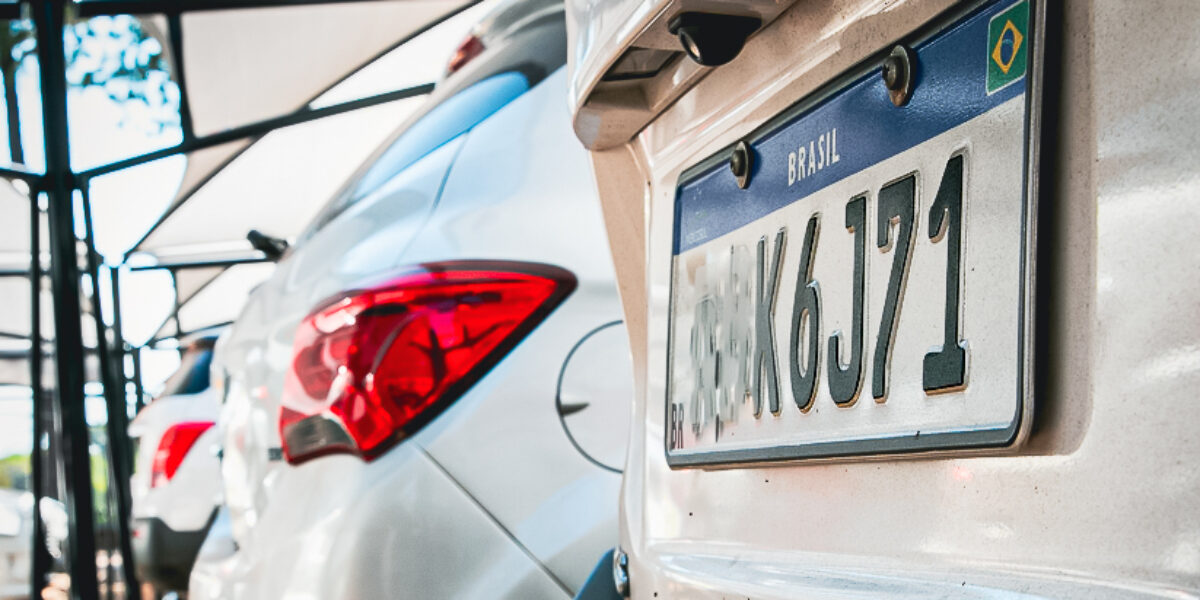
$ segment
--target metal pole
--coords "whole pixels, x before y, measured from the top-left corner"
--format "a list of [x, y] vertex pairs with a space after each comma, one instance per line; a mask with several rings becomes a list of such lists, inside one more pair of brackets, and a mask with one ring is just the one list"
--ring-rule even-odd
[[126, 585], [135, 590], [137, 586], [128, 520], [131, 514], [130, 465], [126, 458], [132, 454], [128, 436], [128, 420], [123, 379], [117, 372], [107, 329], [103, 319], [99, 277], [99, 257], [95, 249], [89, 190], [85, 182], [81, 187], [88, 273], [92, 280], [91, 303], [97, 338], [97, 353], [107, 412], [106, 428], [108, 437], [110, 471], [114, 480], [109, 483], [116, 501], [117, 541], [123, 563], [122, 574]]
[[[114, 588], [116, 581], [115, 570], [113, 563], [114, 556], [119, 553], [120, 538], [113, 540], [110, 536], [106, 536], [103, 553], [105, 557], [104, 566], [104, 595], [107, 600], [112, 600], [114, 596]], [[119, 510], [112, 510], [119, 502], [119, 488], [111, 484], [107, 489], [106, 502], [109, 508], [108, 516], [117, 520], [119, 528], [126, 520], [119, 514]], [[110, 462], [110, 477], [117, 478]], [[111, 462], [112, 456], [112, 441], [110, 438], [109, 443]]]
[[92, 223], [89, 194], [86, 185], [82, 187], [83, 212], [85, 224], [89, 273], [93, 281], [92, 307], [97, 334], [98, 354], [108, 415], [107, 426], [110, 465], [114, 481], [110, 483], [116, 503], [118, 545], [123, 561], [123, 576], [127, 585], [132, 589], [137, 587], [128, 523], [131, 505], [130, 480], [130, 466], [126, 458], [132, 453], [127, 435], [128, 419], [122, 378], [117, 371], [102, 314], [102, 305], [99, 293], [99, 258], [94, 247], [94, 231]]
[[41, 286], [42, 282], [41, 257], [41, 216], [36, 191], [30, 196], [30, 252], [31, 316], [29, 361], [33, 432], [33, 443], [30, 462], [31, 468], [30, 483], [34, 501], [32, 512], [33, 529], [31, 555], [30, 598], [40, 598], [47, 581], [47, 575], [51, 567], [52, 559], [46, 546], [46, 534], [40, 511], [41, 499], [46, 496], [45, 481], [45, 455], [42, 449], [42, 440], [47, 434], [46, 424], [53, 413], [48, 409], [42, 385], [43, 352], [41, 328]]
[[180, 13], [176, 12], [167, 15], [169, 44], [174, 70], [174, 77], [180, 92], [180, 121], [183, 141], [188, 142], [194, 139], [194, 131], [184, 65], [183, 50], [183, 30]]
[[86, 420], [84, 387], [85, 377], [80, 312], [80, 283], [73, 208], [74, 177], [70, 169], [63, 34], [65, 6], [62, 0], [33, 0], [32, 7], [38, 48], [39, 74], [41, 88], [51, 257], [51, 278], [54, 302], [55, 350], [58, 395], [63, 431], [62, 445], [67, 481], [65, 497], [69, 520], [71, 596], [78, 600], [96, 600], [98, 596], [95, 542], [93, 491], [90, 478], [89, 433]]
[[[178, 279], [176, 269], [169, 270], [171, 276], [172, 286], [174, 294], [173, 307], [171, 317], [175, 325], [175, 338], [182, 337], [183, 333], [179, 318], [179, 313], [181, 306], [178, 290]], [[182, 349], [180, 349], [181, 353], [182, 356]]]
[[[126, 343], [123, 335], [122, 314], [120, 299], [120, 267], [108, 267], [113, 317], [114, 344], [113, 348], [114, 362], [120, 375], [121, 393], [126, 419], [129, 418], [127, 386], [130, 380], [125, 369]], [[128, 467], [132, 472], [133, 460], [132, 453], [124, 458]]]
[[143, 348], [139, 346], [132, 349], [133, 365], [133, 374], [135, 389], [135, 414], [140, 412], [146, 406], [145, 397], [145, 393], [142, 376], [142, 367], [141, 356]]

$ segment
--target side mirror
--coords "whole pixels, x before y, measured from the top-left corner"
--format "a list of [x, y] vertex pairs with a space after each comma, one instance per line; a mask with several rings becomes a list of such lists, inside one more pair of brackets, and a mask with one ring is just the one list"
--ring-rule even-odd
[[287, 241], [281, 238], [272, 237], [257, 230], [252, 229], [247, 233], [246, 238], [253, 248], [263, 253], [266, 257], [272, 261], [277, 261], [287, 249], [289, 245]]

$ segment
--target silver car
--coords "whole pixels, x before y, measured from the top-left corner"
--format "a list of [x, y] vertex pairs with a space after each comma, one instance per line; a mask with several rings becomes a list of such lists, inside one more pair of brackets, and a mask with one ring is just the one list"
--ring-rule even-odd
[[[616, 539], [616, 500], [623, 462], [632, 377], [618, 295], [590, 166], [570, 127], [566, 98], [565, 32], [561, 6], [514, 2], [504, 5], [481, 34], [485, 49], [442, 82], [428, 106], [376, 153], [282, 257], [272, 278], [257, 289], [215, 352], [213, 381], [222, 387], [223, 474], [227, 512], [214, 527], [191, 575], [192, 598], [308, 597], [313, 598], [568, 598], [581, 588], [596, 560]], [[492, 27], [513, 31], [501, 45], [486, 34]], [[516, 6], [536, 16], [505, 25]], [[216, 539], [225, 530], [233, 543]]]

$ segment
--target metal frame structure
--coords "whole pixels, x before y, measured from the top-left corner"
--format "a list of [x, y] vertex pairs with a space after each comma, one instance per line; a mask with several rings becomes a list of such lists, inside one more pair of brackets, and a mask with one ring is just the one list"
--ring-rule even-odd
[[[319, 108], [304, 106], [294, 112], [204, 136], [194, 135], [184, 70], [181, 15], [188, 12], [358, 2], [362, 0], [20, 0], [0, 5], [0, 20], [32, 19], [36, 36], [44, 134], [45, 173], [39, 173], [16, 166], [0, 169], [0, 178], [25, 181], [30, 187], [30, 261], [28, 270], [0, 269], [0, 277], [27, 277], [31, 284], [31, 328], [28, 360], [34, 413], [31, 486], [34, 497], [31, 597], [40, 597], [52, 565], [39, 508], [45, 489], [47, 458], [52, 459], [63, 488], [63, 500], [69, 516], [68, 564], [72, 599], [93, 600], [101, 597], [96, 565], [96, 545], [88, 429], [85, 412], [85, 361], [92, 351], [97, 356], [108, 416], [110, 483], [117, 515], [117, 549], [121, 554], [126, 597], [140, 596], [131, 548], [129, 526], [132, 453], [127, 435], [131, 382], [137, 410], [145, 404], [141, 376], [141, 346], [128, 345], [122, 337], [119, 286], [121, 270], [167, 269], [173, 276], [181, 269], [224, 267], [269, 260], [260, 254], [225, 260], [178, 261], [138, 267], [104, 265], [96, 251], [88, 190], [90, 179], [171, 156], [247, 139], [252, 141], [276, 129], [432, 92], [432, 82]], [[154, 14], [166, 16], [174, 80], [181, 90], [180, 113], [183, 139], [178, 145], [78, 172], [71, 170], [67, 106], [66, 62], [63, 31], [68, 9], [81, 17]], [[82, 278], [85, 274], [91, 282], [90, 305], [97, 342], [95, 350], [84, 346], [81, 315]], [[53, 300], [53, 353], [48, 355], [41, 328], [43, 283], [48, 276]], [[371, 58], [368, 63], [469, 7], [475, 0], [418, 30]], [[111, 294], [107, 325], [98, 286], [102, 274], [109, 279]], [[43, 383], [46, 359], [55, 359], [55, 394], [48, 394]], [[43, 269], [41, 229], [44, 217], [49, 230], [49, 270]], [[135, 248], [188, 199], [187, 195], [173, 204], [139, 241]], [[76, 214], [83, 216], [83, 239], [76, 238]], [[178, 301], [173, 316], [177, 335], [184, 334], [178, 326]], [[42, 439], [50, 439], [49, 457], [42, 446]], [[110, 573], [107, 597], [114, 597]], [[126, 356], [130, 358], [131, 377], [126, 370]]]

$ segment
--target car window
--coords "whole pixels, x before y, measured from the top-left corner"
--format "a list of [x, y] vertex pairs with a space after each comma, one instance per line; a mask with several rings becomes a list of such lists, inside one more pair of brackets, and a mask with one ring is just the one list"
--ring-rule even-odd
[[131, 446], [131, 456], [134, 457], [133, 464], [133, 473], [139, 473], [139, 463], [142, 462], [136, 459], [139, 455], [141, 440], [141, 435], [133, 436], [132, 434], [129, 438]]
[[468, 130], [528, 90], [531, 84], [528, 75], [515, 71], [498, 74], [478, 82], [450, 97], [431, 109], [399, 135], [368, 169], [349, 188], [349, 192], [341, 193], [320, 211], [301, 238], [298, 244], [329, 223], [350, 205], [371, 193], [409, 165]]
[[187, 349], [182, 357], [180, 366], [168, 379], [164, 384], [160, 397], [185, 394], [194, 394], [202, 392], [208, 389], [210, 382], [210, 369], [212, 357], [212, 347], [197, 347], [193, 346]]
[[421, 157], [474, 126], [529, 89], [528, 79], [519, 72], [506, 72], [491, 77], [477, 83], [444, 101], [415, 123], [394, 142], [365, 173], [356, 186], [352, 198], [357, 199], [376, 189], [397, 173]]

